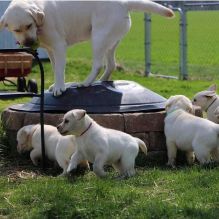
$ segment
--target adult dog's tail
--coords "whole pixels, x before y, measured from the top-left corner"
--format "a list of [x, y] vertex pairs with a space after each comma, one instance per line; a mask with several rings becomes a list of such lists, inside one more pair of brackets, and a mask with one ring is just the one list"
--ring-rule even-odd
[[140, 148], [145, 155], [147, 155], [147, 148], [145, 143], [140, 139], [139, 138], [135, 138]]
[[170, 17], [174, 17], [174, 12], [170, 9], [152, 1], [148, 0], [128, 0], [126, 1], [125, 1], [128, 7], [128, 10], [131, 11], [138, 11], [149, 12], [161, 15], [161, 16]]

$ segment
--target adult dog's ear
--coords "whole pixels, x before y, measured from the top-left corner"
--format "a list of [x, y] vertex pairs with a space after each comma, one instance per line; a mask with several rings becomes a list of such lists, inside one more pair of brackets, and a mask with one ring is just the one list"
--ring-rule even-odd
[[86, 111], [82, 109], [77, 109], [79, 110], [73, 110], [73, 114], [76, 120], [80, 120], [85, 117], [86, 113]]
[[3, 23], [3, 19], [1, 17], [0, 19], [0, 30], [4, 27]]
[[29, 12], [31, 16], [32, 16], [38, 27], [42, 26], [44, 22], [45, 15], [43, 11], [42, 11], [36, 7], [33, 7], [29, 9]]
[[216, 92], [217, 88], [217, 85], [215, 84], [211, 85], [207, 90], [208, 91], [212, 91]]
[[0, 19], [0, 30], [7, 26], [4, 20], [3, 15]]

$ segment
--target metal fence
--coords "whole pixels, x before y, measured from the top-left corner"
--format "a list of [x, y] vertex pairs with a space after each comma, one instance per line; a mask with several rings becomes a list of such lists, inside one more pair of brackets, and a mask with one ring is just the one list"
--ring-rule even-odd
[[[217, 35], [218, 24], [219, 20], [219, 1], [209, 2], [210, 1], [192, 2], [180, 1], [176, 2], [163, 2], [161, 3], [167, 5], [171, 4], [171, 6], [176, 13], [176, 17], [170, 25], [168, 20], [163, 22], [152, 15], [145, 14], [145, 73], [147, 76], [151, 74], [160, 75], [166, 77], [180, 78], [185, 80], [193, 77], [197, 78], [204, 77], [210, 78], [218, 72], [219, 66], [219, 30]], [[159, 37], [156, 36], [157, 32], [152, 29], [159, 29]], [[159, 44], [162, 48], [157, 48], [155, 44]], [[157, 40], [162, 41], [162, 45], [157, 42]], [[165, 37], [162, 39], [162, 34]]]

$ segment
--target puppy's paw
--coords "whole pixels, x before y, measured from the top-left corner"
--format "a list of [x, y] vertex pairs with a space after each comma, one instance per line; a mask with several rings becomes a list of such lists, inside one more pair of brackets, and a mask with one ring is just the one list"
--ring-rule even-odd
[[170, 168], [176, 169], [176, 167], [174, 163], [168, 162], [166, 164], [167, 167], [172, 167]]
[[70, 163], [67, 169], [67, 174], [70, 174], [72, 172], [76, 172], [77, 166], [70, 165], [72, 164]]
[[69, 166], [67, 169], [67, 174], [70, 174], [71, 170], [71, 168]]
[[59, 175], [56, 177], [66, 177], [68, 175], [66, 174], [68, 173], [64, 172]]
[[124, 180], [125, 180], [129, 178], [127, 175], [123, 174], [124, 175], [119, 175], [112, 178], [114, 180], [119, 180], [117, 181]]
[[38, 162], [39, 164], [38, 159], [32, 159], [32, 161], [34, 165], [34, 166], [38, 166]]

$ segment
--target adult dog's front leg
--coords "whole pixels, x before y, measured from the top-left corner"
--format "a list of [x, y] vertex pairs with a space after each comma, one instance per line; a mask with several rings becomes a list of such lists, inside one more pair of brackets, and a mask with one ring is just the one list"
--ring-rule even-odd
[[[66, 56], [66, 45], [63, 43], [58, 43], [54, 48], [51, 55], [49, 55], [53, 57], [54, 64], [53, 62], [54, 67], [55, 79], [55, 83], [52, 88], [53, 94], [55, 96], [60, 96], [66, 89], [64, 81], [65, 81], [65, 74]], [[51, 91], [51, 88], [50, 89]]]

